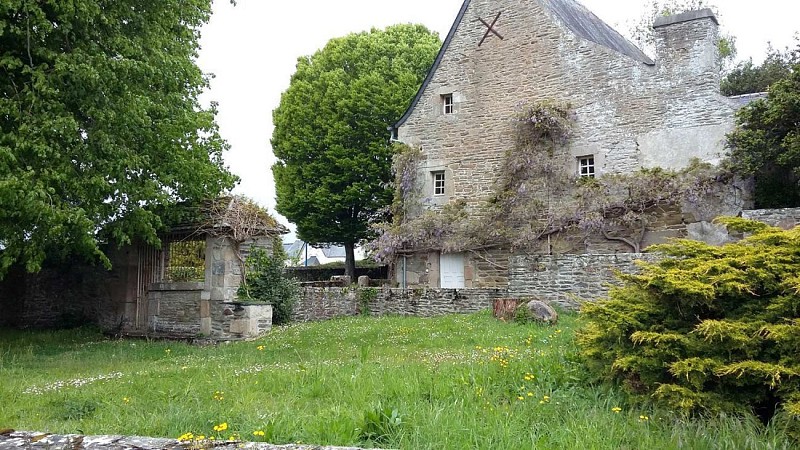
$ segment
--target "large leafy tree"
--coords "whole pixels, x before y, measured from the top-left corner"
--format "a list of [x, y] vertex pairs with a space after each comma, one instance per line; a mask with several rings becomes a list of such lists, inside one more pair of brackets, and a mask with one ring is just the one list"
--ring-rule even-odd
[[752, 102], [737, 113], [737, 127], [728, 137], [730, 152], [729, 162], [733, 170], [742, 174], [755, 176], [756, 183], [755, 198], [757, 207], [774, 208], [800, 206], [800, 187], [797, 183], [800, 179], [800, 63], [795, 63], [787, 77], [771, 84], [766, 98]]
[[757, 66], [751, 59], [741, 62], [727, 74], [721, 83], [721, 91], [723, 95], [731, 96], [751, 93], [766, 92], [772, 84], [788, 76], [791, 72], [792, 63], [797, 62], [796, 55], [789, 51], [782, 52], [770, 47], [764, 61]]
[[233, 186], [235, 179], [223, 166], [222, 153], [226, 145], [217, 132], [214, 108], [203, 109], [196, 99], [208, 81], [195, 63], [200, 27], [210, 18], [210, 0], [0, 0], [0, 275], [16, 262], [25, 264], [28, 270], [37, 270], [45, 258], [83, 254], [108, 263], [98, 244], [106, 239], [125, 244], [135, 237], [157, 242], [156, 232], [163, 223], [157, 207], [213, 196]]
[[331, 40], [324, 48], [313, 55], [299, 58], [296, 73], [292, 76], [289, 89], [283, 93], [279, 107], [273, 113], [275, 127], [271, 145], [278, 161], [273, 167], [277, 193], [277, 211], [296, 224], [299, 237], [312, 244], [342, 244], [346, 247], [347, 274], [354, 275], [354, 244], [371, 236], [369, 224], [392, 201], [391, 168], [392, 152], [387, 127], [400, 118], [414, 96], [432, 63], [441, 44], [438, 35], [419, 25], [396, 25], [383, 30], [373, 30]]

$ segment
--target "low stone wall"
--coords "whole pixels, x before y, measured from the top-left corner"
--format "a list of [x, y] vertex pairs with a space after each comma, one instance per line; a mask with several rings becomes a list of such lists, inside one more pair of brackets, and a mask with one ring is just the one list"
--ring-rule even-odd
[[594, 300], [607, 296], [610, 285], [617, 282], [615, 272], [632, 273], [637, 271], [636, 260], [655, 261], [657, 256], [653, 254], [641, 253], [620, 253], [609, 255], [590, 255], [584, 254], [519, 256], [511, 258], [509, 296], [514, 297], [534, 297], [563, 308], [574, 309], [583, 301]]
[[[370, 315], [406, 315], [424, 317], [455, 313], [470, 313], [491, 308], [494, 299], [508, 296], [507, 289], [425, 289], [355, 288], [357, 287], [339, 288], [332, 287], [326, 288], [307, 287], [302, 289], [301, 296], [294, 308], [293, 321], [316, 321], [359, 314], [365, 305]], [[362, 299], [367, 298], [374, 292], [374, 297], [363, 306]]]
[[121, 311], [110, 301], [110, 294], [118, 275], [116, 271], [110, 272], [101, 267], [79, 264], [69, 264], [65, 263], [56, 265], [46, 264], [39, 273], [27, 273], [21, 266], [14, 266], [0, 283], [0, 326], [8, 326], [22, 328], [67, 328], [92, 323], [107, 329], [118, 329], [121, 319]]
[[178, 337], [182, 336], [191, 337], [195, 336], [201, 332], [201, 313], [200, 309], [201, 297], [204, 287], [204, 282], [176, 282], [170, 283], [164, 282], [152, 284], [148, 293], [148, 330], [156, 333], [167, 334]]
[[180, 442], [176, 439], [139, 437], [115, 435], [87, 436], [75, 434], [62, 435], [36, 432], [16, 431], [10, 431], [0, 434], [0, 448], [5, 449], [38, 450], [165, 450], [204, 449], [233, 450], [243, 449], [260, 450], [360, 450], [354, 447], [340, 447], [296, 444], [278, 445], [263, 443], [232, 441], [222, 441]]
[[255, 338], [269, 331], [272, 325], [272, 306], [267, 304], [239, 303], [207, 300], [208, 294], [204, 282], [162, 282], [152, 284], [148, 294], [148, 332], [161, 336], [168, 336], [174, 338], [198, 338], [204, 336], [212, 340], [235, 340]]
[[800, 208], [784, 208], [780, 209], [745, 210], [741, 213], [743, 218], [762, 222], [767, 224], [785, 229], [791, 229], [800, 224]]
[[[289, 277], [295, 279], [300, 282], [327, 281], [333, 276], [341, 276], [345, 275], [345, 267], [337, 268], [311, 266], [309, 267], [289, 267], [285, 268], [285, 274]], [[384, 279], [388, 277], [388, 266], [366, 268], [358, 267], [357, 266], [354, 279], [358, 279], [359, 276], [367, 276], [373, 279]]]

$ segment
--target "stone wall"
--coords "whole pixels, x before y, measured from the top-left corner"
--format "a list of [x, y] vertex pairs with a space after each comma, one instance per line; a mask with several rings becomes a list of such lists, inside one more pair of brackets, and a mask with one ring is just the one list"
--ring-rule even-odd
[[[470, 313], [491, 308], [494, 299], [508, 296], [507, 289], [413, 289], [367, 288], [376, 293], [375, 298], [367, 304], [367, 311], [372, 315], [400, 315], [424, 317], [456, 313]], [[357, 315], [363, 311], [361, 303], [363, 288], [303, 288], [301, 297], [295, 306], [292, 320], [299, 321], [315, 321]]]
[[160, 334], [166, 334], [178, 337], [191, 337], [200, 333], [201, 319], [200, 306], [204, 283], [200, 282], [164, 282], [151, 285], [148, 295], [148, 330]]
[[[300, 282], [327, 281], [333, 276], [341, 276], [345, 275], [345, 267], [326, 267], [310, 266], [308, 267], [288, 267], [284, 270], [286, 275]], [[373, 279], [386, 279], [388, 275], [388, 266], [381, 266], [377, 267], [356, 267], [355, 277], [356, 281], [361, 276], [367, 276]]]
[[80, 261], [46, 262], [38, 273], [28, 273], [20, 266], [13, 266], [4, 279], [0, 280], [0, 326], [10, 326], [22, 328], [45, 328], [78, 326], [89, 323], [97, 325], [106, 330], [118, 330], [122, 325], [124, 313], [124, 303], [111, 301], [114, 294], [121, 295], [126, 281], [128, 252], [124, 250], [112, 250], [107, 253], [115, 267], [110, 271], [101, 266], [84, 263]]
[[656, 255], [644, 253], [621, 253], [609, 255], [554, 255], [520, 256], [511, 258], [509, 297], [534, 297], [565, 308], [575, 309], [581, 302], [600, 299], [607, 295], [611, 284], [615, 284], [617, 280], [615, 276], [615, 272], [632, 273], [637, 270], [636, 261], [656, 261]]
[[742, 217], [748, 219], [762, 222], [772, 226], [779, 227], [783, 229], [791, 229], [800, 224], [800, 208], [784, 208], [780, 209], [747, 210], [742, 212]]
[[[511, 253], [506, 249], [488, 249], [464, 254], [464, 287], [468, 289], [475, 288], [479, 289], [506, 288], [508, 284], [508, 259]], [[393, 279], [397, 286], [411, 288], [440, 288], [440, 252], [427, 252], [415, 253], [407, 256], [404, 263], [402, 257], [395, 261], [393, 269], [394, 275]]]

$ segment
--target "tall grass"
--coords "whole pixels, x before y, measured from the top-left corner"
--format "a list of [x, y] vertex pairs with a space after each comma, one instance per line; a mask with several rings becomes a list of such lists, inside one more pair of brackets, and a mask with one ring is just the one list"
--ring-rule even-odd
[[792, 443], [777, 429], [763, 427], [750, 417], [680, 418], [663, 411], [627, 404], [617, 390], [587, 383], [572, 340], [577, 318], [567, 315], [557, 327], [500, 323], [486, 313], [428, 319], [391, 317], [380, 318], [360, 317], [277, 328], [259, 341], [200, 348], [173, 342], [109, 340], [90, 330], [51, 332], [0, 332], [0, 427], [43, 431], [178, 437], [188, 432], [218, 439], [240, 436], [242, 440], [419, 449], [431, 448], [734, 449], [790, 449]]

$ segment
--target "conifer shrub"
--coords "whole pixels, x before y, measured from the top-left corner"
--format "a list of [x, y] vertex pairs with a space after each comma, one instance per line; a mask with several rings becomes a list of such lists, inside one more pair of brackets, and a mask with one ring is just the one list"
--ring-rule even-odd
[[283, 255], [277, 254], [270, 255], [262, 249], [257, 248], [252, 250], [246, 260], [247, 274], [246, 281], [240, 287], [237, 294], [240, 299], [245, 300], [268, 303], [273, 306], [273, 324], [278, 325], [290, 323], [294, 306], [297, 301], [300, 291], [299, 284], [294, 280], [284, 275]]
[[797, 438], [800, 419], [800, 227], [787, 231], [743, 219], [727, 218], [721, 220], [731, 232], [745, 233], [747, 238], [718, 247], [690, 240], [680, 240], [651, 248], [665, 257], [658, 262], [642, 264], [639, 274], [620, 275], [624, 285], [611, 291], [608, 299], [583, 305], [582, 312], [586, 324], [577, 335], [584, 360], [594, 375], [623, 384], [627, 392], [686, 413], [753, 412], [765, 422], [777, 416]]

